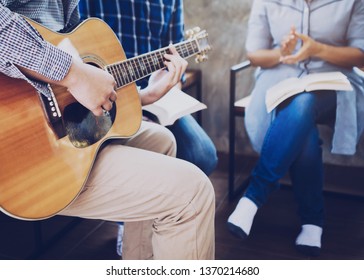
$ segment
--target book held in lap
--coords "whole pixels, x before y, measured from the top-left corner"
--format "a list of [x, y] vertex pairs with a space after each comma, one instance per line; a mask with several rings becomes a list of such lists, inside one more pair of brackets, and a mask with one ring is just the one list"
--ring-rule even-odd
[[300, 78], [295, 77], [286, 79], [280, 82], [267, 90], [266, 98], [265, 100], [268, 113], [278, 106], [283, 101], [292, 96], [305, 91], [310, 92], [320, 90], [330, 90], [349, 91], [353, 90], [352, 86], [347, 78], [343, 73], [339, 72], [324, 72], [320, 73], [315, 73], [304, 76]]
[[143, 106], [143, 110], [148, 112], [152, 114], [156, 117], [157, 122], [164, 126], [172, 125], [176, 120], [186, 115], [188, 115], [207, 108], [207, 106], [191, 96], [182, 91], [176, 87], [173, 87], [170, 91], [161, 98], [155, 102], [151, 104]]

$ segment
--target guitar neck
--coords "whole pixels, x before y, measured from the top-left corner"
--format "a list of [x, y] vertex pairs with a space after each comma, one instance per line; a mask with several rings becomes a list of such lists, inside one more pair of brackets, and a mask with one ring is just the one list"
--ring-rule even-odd
[[[106, 66], [106, 70], [112, 75], [113, 75], [117, 84], [117, 88], [119, 88], [134, 82], [143, 78], [149, 75], [158, 70], [162, 69], [166, 67], [164, 63], [164, 55], [169, 52], [169, 46], [152, 52], [148, 53], [117, 63]], [[182, 58], [187, 58], [192, 56], [200, 52], [199, 46], [196, 40], [192, 39], [194, 40], [185, 41], [174, 45], [177, 51]]]

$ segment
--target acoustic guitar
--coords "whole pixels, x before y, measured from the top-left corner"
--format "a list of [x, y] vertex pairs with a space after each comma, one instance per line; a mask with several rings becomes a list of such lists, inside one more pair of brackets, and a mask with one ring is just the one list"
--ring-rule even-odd
[[[0, 210], [13, 217], [25, 220], [39, 220], [54, 216], [71, 203], [82, 190], [99, 149], [107, 140], [130, 137], [138, 131], [142, 117], [141, 105], [135, 82], [140, 79], [164, 67], [163, 56], [168, 51], [168, 47], [126, 60], [122, 47], [109, 25], [98, 19], [92, 18], [83, 22], [70, 33], [57, 33], [30, 20], [29, 21], [45, 39], [55, 45], [66, 39], [70, 40], [84, 62], [103, 69], [113, 75], [117, 83], [118, 98], [111, 111], [98, 118], [76, 101], [70, 93], [63, 87], [52, 86], [53, 97], [48, 98], [38, 93], [27, 82], [0, 74]], [[204, 60], [209, 49], [206, 30], [193, 34], [185, 41], [174, 45], [180, 55], [185, 58], [197, 55], [197, 60]]]

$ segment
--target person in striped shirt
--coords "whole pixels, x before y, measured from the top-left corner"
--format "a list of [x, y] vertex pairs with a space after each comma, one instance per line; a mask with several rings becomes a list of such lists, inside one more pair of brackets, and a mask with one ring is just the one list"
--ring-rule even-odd
[[[206, 175], [193, 164], [175, 158], [176, 150], [175, 140], [171, 132], [162, 126], [147, 122], [142, 122], [140, 130], [129, 139], [123, 140], [123, 144], [109, 142], [98, 154], [83, 190], [75, 200], [58, 214], [62, 215], [113, 221], [124, 221], [138, 224], [148, 220], [148, 230], [153, 236], [152, 240], [142, 240], [136, 235], [129, 238], [130, 244], [144, 244], [148, 250], [138, 252], [138, 255], [129, 255], [127, 249], [123, 258], [186, 259], [214, 259], [214, 222], [215, 204], [213, 187]], [[71, 28], [79, 22], [78, 0], [62, 1], [0, 0], [0, 72], [10, 77], [25, 80], [31, 84], [36, 91], [47, 96], [51, 95], [49, 84], [59, 85], [68, 89], [75, 99], [97, 116], [112, 108], [117, 96], [114, 77], [106, 71], [88, 64], [44, 40], [40, 35], [22, 16], [26, 16], [55, 31]], [[187, 66], [187, 62], [179, 56], [175, 48], [170, 47], [171, 54], [165, 54], [167, 71], [158, 74], [157, 86], [144, 88], [144, 93], [160, 97], [178, 83]], [[145, 102], [141, 93], [141, 103]]]

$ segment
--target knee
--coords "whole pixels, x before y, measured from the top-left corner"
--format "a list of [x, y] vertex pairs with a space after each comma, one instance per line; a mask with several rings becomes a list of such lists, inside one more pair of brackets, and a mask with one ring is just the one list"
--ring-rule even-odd
[[182, 149], [177, 142], [177, 157], [181, 159], [185, 160], [196, 165], [200, 169], [208, 176], [213, 172], [217, 165], [218, 161], [217, 152], [215, 147], [212, 142], [210, 143], [201, 143], [201, 142], [189, 147], [182, 145]]
[[177, 151], [177, 147], [175, 138], [173, 134], [167, 129], [165, 129], [164, 132], [166, 134], [164, 138], [165, 143], [164, 146], [164, 154], [169, 156], [176, 157]]
[[208, 176], [214, 171], [217, 165], [218, 161], [218, 159], [217, 154], [215, 148], [214, 151], [210, 151], [212, 152], [208, 154], [209, 156], [205, 158], [204, 162], [200, 165], [202, 166], [201, 170]]
[[215, 201], [215, 194], [213, 186], [210, 180], [206, 177], [204, 185], [204, 195], [207, 199], [207, 203], [208, 202], [213, 205], [214, 205]]
[[284, 103], [278, 107], [278, 114], [284, 113], [283, 114], [287, 120], [291, 120], [296, 122], [302, 120], [310, 121], [308, 120], [314, 120], [315, 116], [314, 104], [315, 100], [315, 94], [313, 93], [305, 92], [295, 96], [291, 99]]
[[195, 206], [196, 209], [207, 208], [214, 208], [215, 206], [215, 194], [213, 186], [210, 180], [204, 173], [200, 172], [200, 176], [196, 178], [196, 184], [195, 182], [196, 187], [195, 190], [196, 192], [193, 199], [195, 203], [194, 202]]
[[158, 136], [156, 140], [157, 144], [158, 142], [158, 147], [159, 151], [156, 152], [169, 156], [176, 157], [177, 151], [177, 149], [176, 140], [174, 136], [169, 130], [162, 126], [158, 125]]
[[197, 156], [193, 162], [208, 176], [213, 172], [217, 165], [218, 161], [217, 153], [215, 147], [213, 146], [204, 151], [198, 155], [194, 155]]

